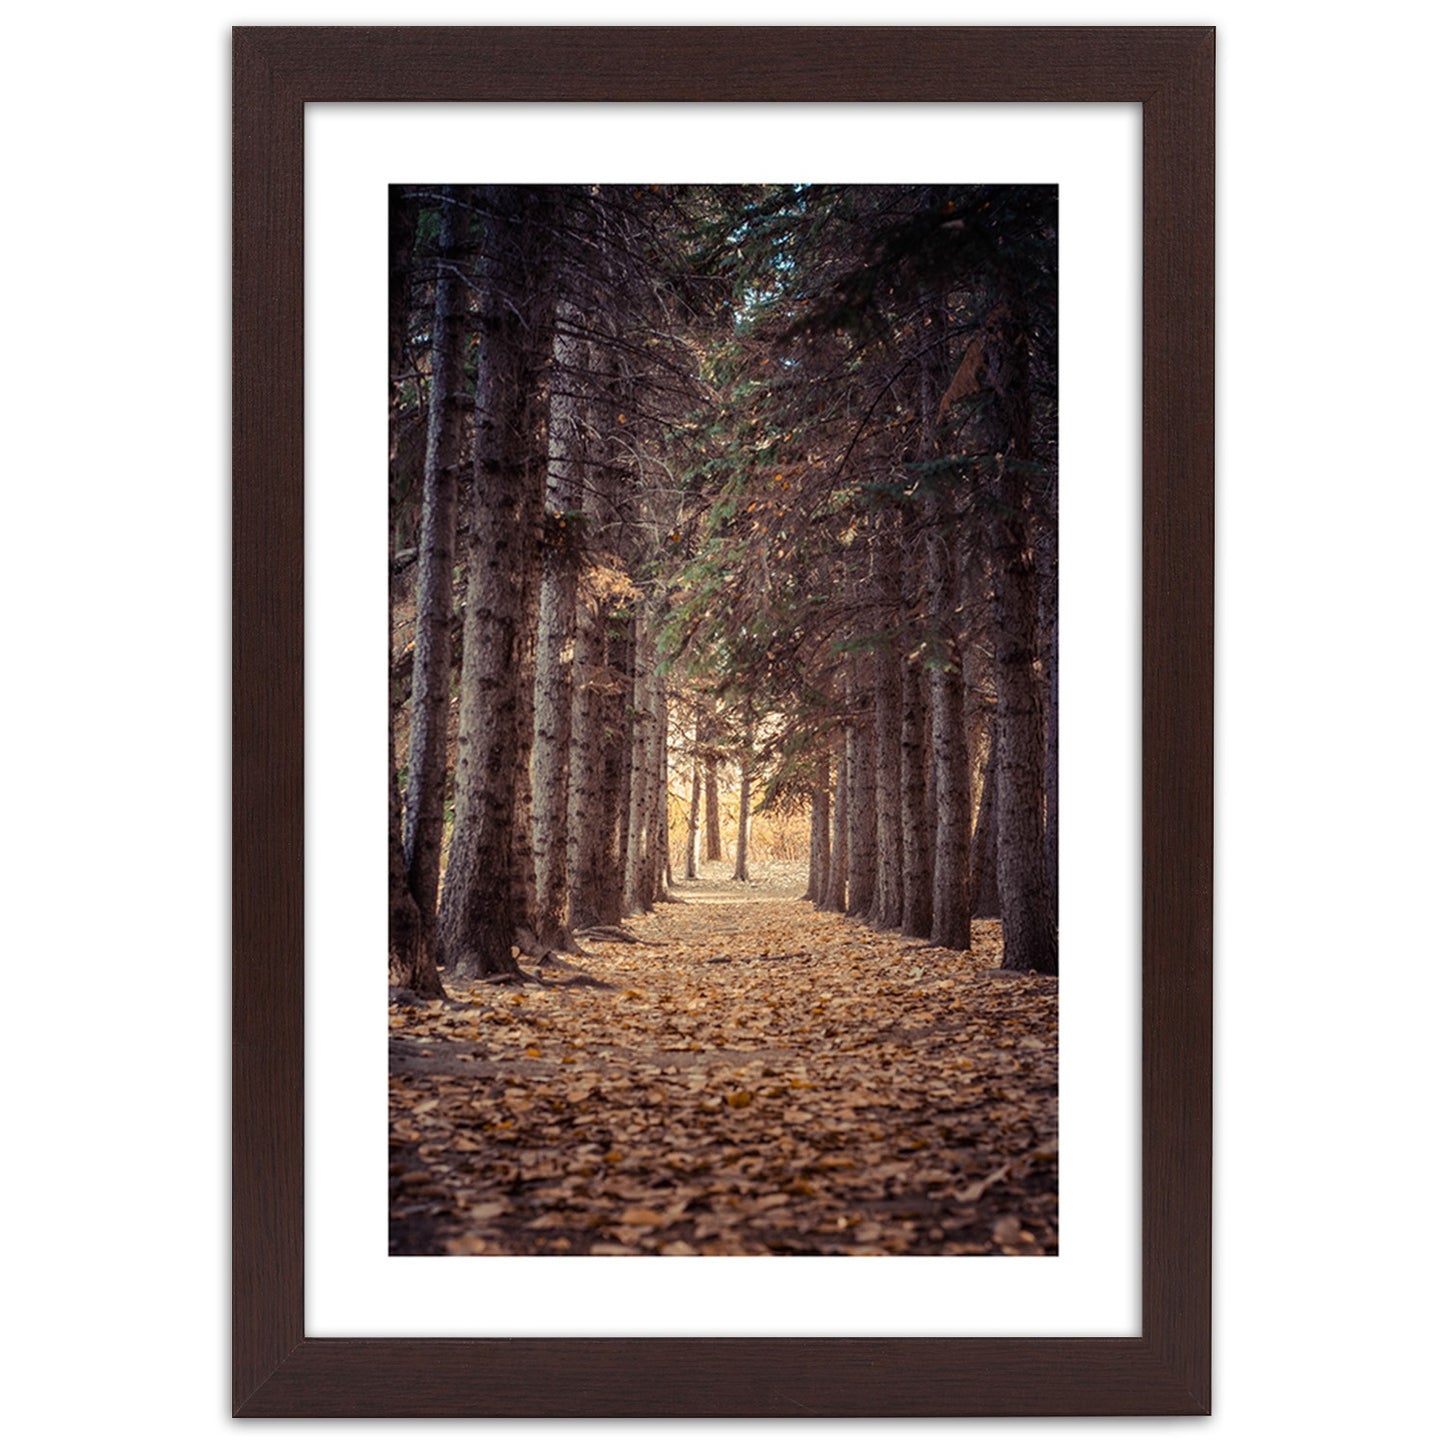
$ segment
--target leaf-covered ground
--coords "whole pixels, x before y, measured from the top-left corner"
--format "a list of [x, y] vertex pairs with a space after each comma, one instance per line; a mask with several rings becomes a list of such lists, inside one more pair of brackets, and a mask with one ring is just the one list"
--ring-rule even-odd
[[1057, 981], [998, 973], [998, 924], [975, 923], [975, 948], [965, 955], [878, 932], [795, 900], [802, 885], [786, 874], [761, 885], [735, 885], [714, 874], [626, 927], [639, 941], [588, 941], [586, 957], [525, 968], [542, 983], [451, 985], [451, 1004], [391, 1004], [391, 1252], [401, 1254], [1049, 1254], [1057, 1252]]

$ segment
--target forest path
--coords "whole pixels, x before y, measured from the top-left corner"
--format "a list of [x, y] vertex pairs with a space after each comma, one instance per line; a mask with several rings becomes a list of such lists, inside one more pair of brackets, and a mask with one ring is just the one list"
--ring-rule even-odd
[[392, 1004], [391, 1243], [392, 1253], [533, 1254], [1031, 1254], [1057, 1251], [1057, 980], [1000, 974], [997, 924], [975, 924], [975, 948], [965, 955], [879, 932], [797, 900], [803, 884], [791, 869], [775, 869], [744, 885], [713, 864], [671, 902], [625, 924], [639, 942], [593, 942], [579, 965], [612, 988], [452, 985], [453, 1004]]

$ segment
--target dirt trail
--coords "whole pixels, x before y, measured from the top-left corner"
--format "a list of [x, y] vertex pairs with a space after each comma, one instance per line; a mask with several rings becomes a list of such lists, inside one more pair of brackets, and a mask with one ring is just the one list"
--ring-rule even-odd
[[803, 880], [782, 868], [741, 886], [716, 865], [652, 914], [626, 921], [638, 943], [594, 942], [577, 964], [612, 988], [453, 986], [454, 1005], [394, 1004], [391, 1011], [392, 1253], [932, 1254], [1057, 1252], [1057, 981], [998, 974], [998, 925], [976, 923], [974, 950], [964, 955], [876, 931], [797, 901]]

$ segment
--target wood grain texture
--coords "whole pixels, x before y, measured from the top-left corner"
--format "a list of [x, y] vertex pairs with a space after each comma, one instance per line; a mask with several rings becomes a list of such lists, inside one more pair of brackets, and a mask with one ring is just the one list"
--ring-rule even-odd
[[[238, 1416], [973, 1416], [1203, 1414], [1210, 1408], [1214, 31], [1205, 28], [242, 28], [233, 33], [233, 1409]], [[307, 101], [1131, 101], [1144, 107], [1143, 1337], [1122, 1339], [308, 1339], [303, 1334], [302, 112]]]
[[233, 720], [233, 1394], [237, 1403], [258, 1390], [302, 1334], [303, 1040], [303, 904], [302, 249], [301, 112], [261, 47], [234, 48], [233, 205]]
[[1144, 1331], [1207, 1412], [1209, 1399], [1212, 990], [1213, 702], [1214, 51], [1212, 34], [1180, 56], [1176, 74], [1144, 104], [1143, 780]]

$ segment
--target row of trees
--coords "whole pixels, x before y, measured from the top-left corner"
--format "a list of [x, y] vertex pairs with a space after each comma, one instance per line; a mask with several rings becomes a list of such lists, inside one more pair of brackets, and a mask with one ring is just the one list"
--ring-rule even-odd
[[750, 810], [809, 798], [813, 816], [809, 894], [816, 902], [959, 949], [969, 946], [969, 917], [998, 903], [1009, 967], [1056, 971], [1057, 794], [1055, 200], [1052, 188], [604, 187], [396, 187], [391, 200], [393, 610], [404, 642], [393, 661], [394, 749], [392, 873], [393, 974], [423, 992], [438, 990], [437, 965], [465, 977], [509, 971], [516, 949], [569, 948], [575, 929], [650, 908], [668, 887], [668, 765], [691, 767], [693, 801], [686, 858], [717, 855], [715, 770], [727, 759], [743, 779], [735, 873], [746, 878]]

